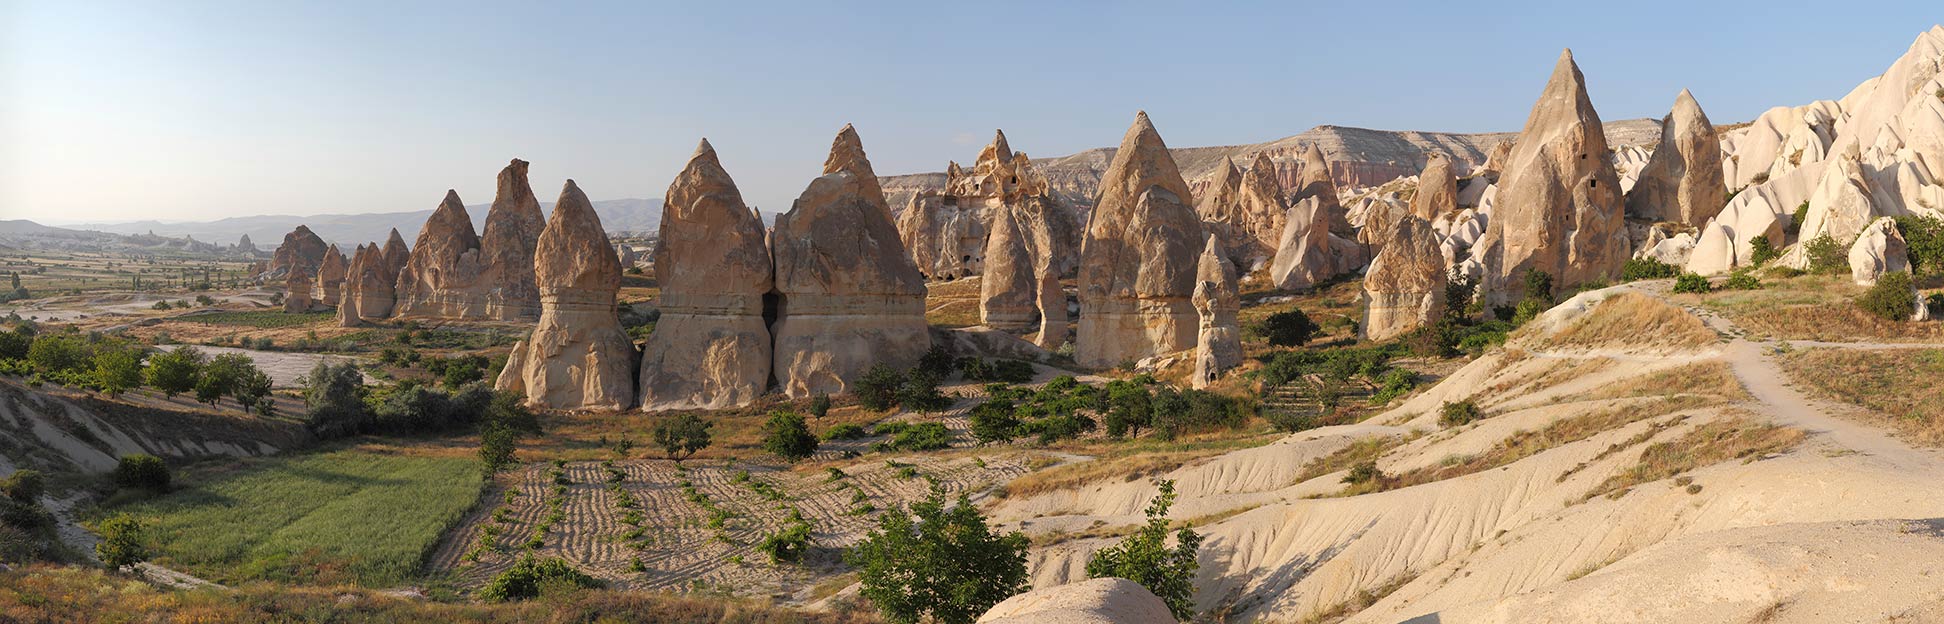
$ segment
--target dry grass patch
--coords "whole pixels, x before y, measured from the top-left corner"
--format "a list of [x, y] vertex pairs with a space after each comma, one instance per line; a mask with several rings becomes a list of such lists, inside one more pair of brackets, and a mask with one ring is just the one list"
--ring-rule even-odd
[[1721, 291], [1700, 297], [1701, 304], [1722, 314], [1757, 338], [1839, 342], [1860, 341], [1924, 341], [1944, 339], [1944, 325], [1884, 320], [1862, 311], [1852, 301], [1866, 290], [1854, 284], [1846, 273], [1839, 276], [1808, 275], [1791, 278], [1765, 280], [1765, 289], [1742, 291]]
[[1648, 396], [1668, 396], [1685, 394], [1709, 396], [1735, 401], [1748, 400], [1752, 398], [1735, 375], [1731, 366], [1722, 360], [1708, 360], [1657, 371], [1629, 379], [1623, 382], [1604, 386], [1584, 398], [1597, 399]]
[[1302, 471], [1292, 480], [1290, 484], [1299, 484], [1321, 476], [1349, 469], [1356, 465], [1374, 461], [1391, 450], [1425, 434], [1421, 431], [1406, 435], [1375, 437], [1361, 439], [1329, 455], [1316, 458], [1305, 464]]
[[1851, 349], [1811, 349], [1789, 353], [1780, 359], [1783, 367], [1794, 381], [1804, 385], [1817, 395], [1866, 408], [1873, 413], [1875, 422], [1927, 446], [1944, 446], [1944, 381], [1944, 349], [1855, 350]]
[[1111, 480], [1126, 482], [1157, 476], [1207, 458], [1272, 442], [1282, 436], [1278, 433], [1262, 432], [1235, 437], [1223, 434], [1209, 434], [1171, 443], [1148, 439], [1095, 445], [1088, 449], [1061, 447], [1063, 451], [1096, 455], [1094, 460], [1055, 465], [1035, 471], [1007, 483], [994, 492], [1004, 498], [1023, 498], [1056, 491], [1076, 489], [1092, 483]]
[[1801, 430], [1762, 422], [1753, 417], [1740, 416], [1707, 423], [1674, 440], [1654, 444], [1644, 449], [1637, 464], [1607, 479], [1586, 494], [1587, 499], [1602, 495], [1617, 499], [1635, 486], [1675, 476], [1694, 469], [1734, 459], [1754, 461], [1770, 454], [1784, 452], [1798, 445], [1806, 435]]
[[1605, 299], [1581, 316], [1542, 341], [1555, 347], [1606, 348], [1624, 347], [1663, 347], [1698, 348], [1718, 343], [1721, 338], [1698, 318], [1677, 307], [1645, 294], [1624, 292]]

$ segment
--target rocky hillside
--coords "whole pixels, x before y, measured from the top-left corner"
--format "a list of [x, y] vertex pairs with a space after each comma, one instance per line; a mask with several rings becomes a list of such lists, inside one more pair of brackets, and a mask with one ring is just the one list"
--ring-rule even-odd
[[[1170, 150], [1184, 177], [1198, 191], [1216, 172], [1226, 157], [1245, 164], [1258, 152], [1269, 152], [1285, 188], [1294, 188], [1300, 172], [1300, 152], [1313, 144], [1320, 148], [1331, 163], [1332, 176], [1339, 187], [1371, 186], [1420, 172], [1428, 152], [1450, 156], [1460, 176], [1485, 163], [1490, 148], [1515, 137], [1517, 132], [1470, 134], [1412, 131], [1392, 131], [1325, 125], [1295, 135], [1263, 143], [1226, 146], [1178, 148]], [[1051, 192], [1074, 205], [1090, 207], [1101, 175], [1115, 155], [1115, 148], [1105, 147], [1060, 157], [1034, 160], [1035, 168], [1047, 179]], [[901, 210], [919, 190], [943, 188], [947, 177], [943, 171], [882, 177], [882, 184], [893, 210]], [[1604, 123], [1610, 145], [1653, 145], [1661, 132], [1657, 119], [1633, 119]]]

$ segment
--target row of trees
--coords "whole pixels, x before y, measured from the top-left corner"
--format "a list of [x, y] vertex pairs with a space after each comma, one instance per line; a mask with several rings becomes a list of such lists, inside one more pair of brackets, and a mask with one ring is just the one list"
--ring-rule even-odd
[[481, 436], [480, 458], [485, 472], [497, 472], [514, 464], [517, 438], [537, 434], [541, 432], [537, 416], [524, 406], [524, 399], [518, 393], [496, 390], [477, 380], [449, 390], [439, 390], [408, 379], [383, 387], [365, 385], [364, 374], [354, 363], [325, 360], [317, 364], [301, 381], [304, 387], [306, 426], [313, 434], [325, 439], [364, 434], [435, 434], [477, 430]]
[[192, 394], [197, 400], [214, 406], [227, 396], [243, 408], [267, 416], [275, 413], [271, 399], [272, 379], [244, 354], [225, 354], [209, 357], [194, 347], [179, 347], [173, 350], [151, 351], [148, 346], [97, 333], [82, 333], [72, 329], [42, 332], [32, 323], [19, 323], [10, 331], [0, 333], [0, 371], [34, 376], [38, 379], [115, 394], [143, 386], [153, 387], [171, 399], [180, 394]]

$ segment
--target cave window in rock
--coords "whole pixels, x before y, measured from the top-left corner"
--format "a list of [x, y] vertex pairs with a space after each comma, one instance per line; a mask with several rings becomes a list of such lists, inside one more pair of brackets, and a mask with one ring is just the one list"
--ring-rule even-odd
[[1589, 188], [1597, 188], [1597, 179], [1589, 180]]

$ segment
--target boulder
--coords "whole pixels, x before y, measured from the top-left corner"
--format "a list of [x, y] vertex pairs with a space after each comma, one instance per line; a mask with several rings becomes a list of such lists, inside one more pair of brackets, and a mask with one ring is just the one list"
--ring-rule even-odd
[[1421, 219], [1428, 221], [1433, 221], [1457, 210], [1458, 202], [1457, 181], [1453, 171], [1451, 159], [1440, 154], [1428, 154], [1426, 168], [1420, 173], [1416, 193], [1411, 202], [1411, 213]]
[[1437, 321], [1444, 314], [1447, 273], [1437, 241], [1427, 222], [1407, 215], [1394, 229], [1390, 239], [1372, 262], [1363, 284], [1366, 307], [1360, 330], [1368, 340], [1381, 341], [1404, 334]]
[[1660, 142], [1626, 198], [1626, 211], [1630, 216], [1651, 221], [1681, 223], [1699, 228], [1722, 210], [1727, 200], [1719, 136], [1690, 92], [1683, 89], [1663, 122]]
[[1012, 596], [996, 605], [979, 617], [977, 624], [1172, 624], [1176, 622], [1164, 601], [1138, 583], [1126, 579], [1109, 577], [1092, 579], [1030, 591]]
[[395, 301], [395, 289], [396, 275], [392, 272], [377, 243], [358, 246], [347, 269], [346, 280], [341, 284], [338, 306], [338, 321], [341, 326], [352, 327], [389, 318]]
[[344, 254], [333, 244], [326, 253], [320, 265], [316, 288], [321, 296], [320, 303], [329, 306], [336, 306], [341, 297], [341, 287], [348, 271], [348, 261]]
[[424, 224], [411, 250], [405, 267], [401, 270], [396, 287], [397, 299], [393, 314], [399, 317], [439, 318], [479, 318], [484, 316], [484, 296], [475, 286], [481, 277], [480, 240], [474, 231], [471, 219], [456, 191], [449, 190], [440, 204]]
[[328, 250], [328, 245], [305, 225], [299, 225], [284, 237], [282, 244], [274, 251], [266, 270], [260, 273], [259, 278], [271, 283], [280, 280], [287, 280], [293, 267], [302, 267], [313, 276], [317, 275]]
[[1481, 257], [1485, 268], [1483, 290], [1488, 304], [1507, 304], [1523, 297], [1523, 276], [1530, 270], [1540, 270], [1552, 275], [1557, 289], [1565, 292], [1581, 284], [1616, 279], [1631, 251], [1618, 181], [1607, 157], [1608, 147], [1601, 122], [1585, 91], [1584, 80], [1569, 50], [1562, 53], [1551, 77], [1513, 148], [1501, 178], [1490, 221], [1473, 253]]
[[[480, 240], [481, 276], [477, 283], [483, 291], [484, 305], [483, 318], [497, 320], [537, 319], [540, 310], [538, 289], [534, 272], [535, 257], [539, 236], [546, 226], [546, 217], [528, 182], [528, 162], [513, 158], [498, 175], [496, 195], [487, 215]], [[624, 269], [634, 263], [622, 262]]]
[[1221, 374], [1240, 364], [1242, 356], [1238, 316], [1240, 303], [1235, 271], [1231, 268], [1218, 238], [1211, 235], [1198, 262], [1196, 287], [1192, 298], [1199, 320], [1194, 375], [1191, 381], [1193, 387], [1202, 388], [1217, 380]]
[[528, 406], [551, 409], [623, 410], [634, 406], [637, 355], [634, 345], [620, 325], [616, 303], [622, 268], [608, 246], [606, 234], [589, 200], [572, 180], [568, 180], [538, 241], [535, 254], [535, 275], [541, 301], [541, 315], [529, 338], [516, 344], [496, 382], [497, 388], [524, 393]]
[[1192, 301], [1198, 255], [1204, 243], [1204, 228], [1189, 202], [1189, 189], [1177, 166], [1145, 113], [1141, 112], [1127, 132], [1102, 181], [1098, 200], [1082, 245], [1079, 284], [1080, 313], [1074, 358], [1082, 366], [1103, 368], [1194, 348], [1198, 321]]
[[1861, 286], [1873, 286], [1884, 273], [1900, 271], [1907, 272], [1911, 270], [1908, 257], [1908, 246], [1895, 220], [1890, 217], [1882, 217], [1867, 226], [1851, 246], [1848, 255], [1848, 261], [1854, 282]]
[[644, 347], [640, 384], [640, 402], [644, 410], [685, 409], [719, 409], [749, 405], [767, 389], [772, 361], [771, 338], [764, 317], [764, 296], [773, 289], [772, 263], [763, 225], [743, 201], [736, 186], [705, 139], [666, 192], [656, 249], [655, 275], [661, 289], [658, 301], [661, 316]]
[[848, 124], [835, 140], [825, 174], [810, 183], [788, 212], [778, 216], [770, 236], [775, 268], [775, 290], [779, 298], [776, 321], [770, 328], [775, 339], [772, 372], [784, 394], [791, 397], [843, 393], [857, 377], [879, 363], [900, 369], [914, 365], [931, 346], [924, 316], [926, 290], [923, 278], [903, 248], [883, 197], [855, 132]]

